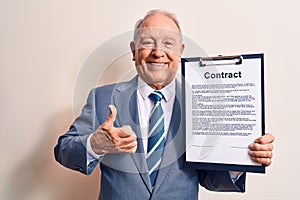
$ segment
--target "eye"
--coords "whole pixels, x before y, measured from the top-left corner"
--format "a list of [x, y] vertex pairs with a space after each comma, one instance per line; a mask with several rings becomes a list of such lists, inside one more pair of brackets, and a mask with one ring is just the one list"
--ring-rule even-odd
[[166, 48], [172, 48], [176, 46], [176, 42], [174, 40], [168, 39], [169, 40], [165, 40], [163, 43]]
[[148, 38], [146, 39], [142, 39], [141, 41], [141, 45], [146, 48], [151, 48], [155, 46], [155, 41], [152, 39]]

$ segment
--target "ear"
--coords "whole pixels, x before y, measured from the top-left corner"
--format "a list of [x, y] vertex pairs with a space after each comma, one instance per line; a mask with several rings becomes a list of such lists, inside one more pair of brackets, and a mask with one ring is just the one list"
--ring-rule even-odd
[[180, 51], [180, 55], [183, 53], [185, 46], [184, 44], [181, 44]]
[[135, 60], [135, 51], [136, 51], [135, 47], [135, 43], [133, 40], [131, 43], [130, 41], [130, 46], [133, 58], [132, 59], [134, 62]]

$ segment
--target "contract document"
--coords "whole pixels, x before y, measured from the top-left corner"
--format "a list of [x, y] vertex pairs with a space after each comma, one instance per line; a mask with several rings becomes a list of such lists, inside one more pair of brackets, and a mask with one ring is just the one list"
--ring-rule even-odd
[[243, 171], [265, 173], [265, 167], [251, 160], [248, 154], [248, 146], [257, 138], [264, 134], [264, 54], [245, 54], [247, 55], [229, 56], [182, 58], [183, 92], [183, 101], [185, 112], [184, 126], [186, 135], [186, 165], [202, 169]]

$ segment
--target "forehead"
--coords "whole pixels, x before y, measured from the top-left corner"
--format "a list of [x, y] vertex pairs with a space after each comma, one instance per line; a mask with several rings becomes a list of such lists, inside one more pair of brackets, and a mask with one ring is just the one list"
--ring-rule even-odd
[[174, 21], [169, 17], [165, 15], [161, 14], [156, 14], [151, 16], [150, 16], [145, 19], [140, 25], [139, 28], [153, 28], [169, 30], [175, 32], [179, 33], [180, 31], [178, 27]]
[[148, 28], [144, 27], [146, 28], [138, 28], [137, 31], [137, 38], [141, 39], [144, 38], [148, 38], [159, 39], [157, 38], [164, 39], [169, 39], [180, 40], [180, 34], [179, 32], [175, 32], [172, 30], [161, 28]]

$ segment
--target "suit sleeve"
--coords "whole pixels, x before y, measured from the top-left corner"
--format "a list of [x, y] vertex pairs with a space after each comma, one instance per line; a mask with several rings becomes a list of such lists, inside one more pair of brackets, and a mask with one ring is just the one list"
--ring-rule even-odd
[[86, 148], [87, 140], [90, 134], [92, 134], [99, 125], [97, 121], [95, 110], [95, 90], [93, 89], [89, 94], [86, 105], [84, 106], [80, 115], [73, 123], [65, 134], [59, 137], [58, 141], [54, 149], [55, 160], [67, 168], [78, 171], [85, 174], [90, 174], [97, 165], [99, 161], [95, 160], [87, 166], [87, 153]]
[[213, 191], [228, 192], [245, 192], [245, 187], [246, 173], [243, 173], [235, 183], [232, 181], [228, 171], [214, 171], [202, 170], [204, 171], [199, 171], [199, 179], [200, 185], [204, 187], [209, 190]]

